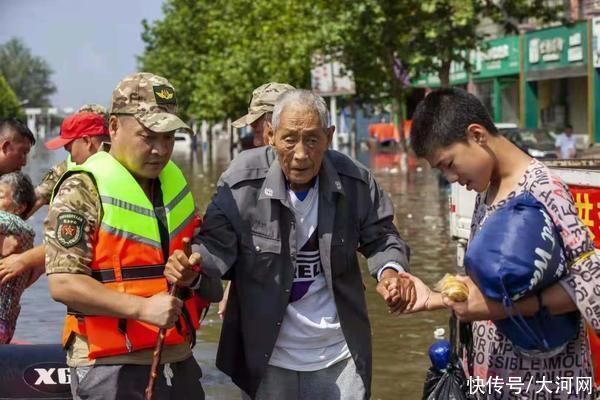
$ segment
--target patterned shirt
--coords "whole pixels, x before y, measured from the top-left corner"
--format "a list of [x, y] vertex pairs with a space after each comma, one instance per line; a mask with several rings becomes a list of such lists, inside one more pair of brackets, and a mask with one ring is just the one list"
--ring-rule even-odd
[[[17, 318], [20, 312], [20, 298], [26, 287], [30, 277], [30, 272], [26, 272], [5, 283], [0, 284], [0, 321], [6, 324], [5, 328], [11, 333], [3, 338], [0, 333], [0, 343], [8, 343], [16, 326]], [[17, 240], [18, 246], [15, 253], [20, 253], [32, 248], [35, 234], [33, 228], [18, 216], [12, 214], [4, 211], [0, 211], [0, 239], [9, 236], [14, 236]], [[8, 254], [2, 254], [3, 257]]]
[[[492, 321], [478, 321], [473, 324], [474, 356], [474, 372], [477, 389], [472, 385], [472, 389], [480, 399], [509, 399], [530, 400], [555, 399], [591, 399], [591, 385], [593, 379], [590, 352], [585, 324], [582, 320], [578, 336], [568, 344], [564, 351], [553, 357], [545, 358], [526, 358], [515, 352], [509, 339], [499, 332]], [[544, 205], [560, 232], [569, 269], [567, 275], [559, 282], [576, 304], [583, 318], [596, 333], [600, 333], [600, 308], [598, 304], [600, 289], [600, 255], [598, 251], [587, 257], [579, 257], [593, 250], [593, 243], [589, 232], [580, 219], [567, 186], [542, 163], [534, 159], [514, 190], [505, 199], [491, 206], [485, 204], [485, 193], [477, 197], [471, 229], [471, 239], [477, 234], [490, 214], [502, 207], [511, 199], [524, 192], [529, 192]], [[494, 380], [502, 390], [494, 391]], [[590, 390], [585, 389], [577, 385], [585, 385]], [[479, 386], [487, 381], [484, 389]]]

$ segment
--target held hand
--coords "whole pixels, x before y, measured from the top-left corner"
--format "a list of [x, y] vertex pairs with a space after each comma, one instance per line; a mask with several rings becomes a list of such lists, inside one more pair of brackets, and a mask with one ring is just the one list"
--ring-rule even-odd
[[454, 302], [446, 296], [442, 296], [444, 304], [454, 311], [459, 320], [466, 322], [484, 320], [499, 320], [507, 317], [501, 304], [488, 299], [482, 293], [478, 287], [469, 277], [463, 276], [456, 277], [465, 283], [469, 290], [469, 294], [467, 300], [462, 302]]
[[403, 313], [414, 313], [422, 311], [428, 311], [436, 308], [432, 304], [432, 299], [437, 295], [432, 290], [417, 277], [408, 273], [400, 273], [400, 275], [405, 277], [411, 281], [415, 287], [416, 299], [412, 307], [408, 307]]
[[20, 254], [13, 254], [6, 257], [0, 261], [0, 283], [4, 284], [5, 283], [19, 276], [24, 273], [28, 270], [26, 265], [21, 259]]
[[169, 328], [173, 326], [181, 314], [183, 301], [166, 293], [162, 292], [148, 298], [143, 299], [143, 303], [139, 313], [139, 320], [156, 326], [160, 328]]
[[180, 287], [189, 287], [193, 281], [197, 278], [201, 269], [201, 265], [202, 259], [200, 254], [191, 252], [191, 242], [189, 238], [184, 238], [184, 251], [176, 250], [169, 258], [165, 266], [164, 275], [171, 284], [175, 284]]
[[402, 275], [391, 269], [387, 269], [382, 275], [382, 279], [378, 284], [376, 289], [387, 303], [389, 308], [390, 313], [403, 312], [408, 307], [412, 307], [416, 299], [416, 294], [413, 282], [405, 276]]

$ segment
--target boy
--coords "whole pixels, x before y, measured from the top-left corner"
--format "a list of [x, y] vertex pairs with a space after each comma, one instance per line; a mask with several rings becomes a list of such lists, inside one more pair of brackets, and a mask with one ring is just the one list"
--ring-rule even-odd
[[[460, 89], [442, 89], [428, 95], [416, 109], [411, 130], [411, 145], [417, 155], [426, 158], [432, 167], [439, 169], [451, 183], [456, 182], [478, 193], [471, 229], [471, 239], [476, 235], [490, 214], [504, 205], [510, 199], [524, 192], [530, 192], [546, 209], [556, 226], [560, 226], [563, 249], [569, 269], [567, 275], [558, 282], [543, 290], [540, 297], [531, 296], [515, 302], [523, 316], [533, 316], [543, 306], [551, 313], [557, 315], [579, 310], [582, 317], [596, 333], [600, 332], [600, 314], [594, 294], [600, 292], [600, 277], [592, 272], [600, 269], [600, 259], [588, 231], [578, 217], [576, 208], [565, 184], [552, 174], [545, 165], [527, 155], [498, 133], [482, 103], [474, 96]], [[515, 351], [510, 341], [498, 331], [492, 321], [508, 317], [502, 304], [486, 299], [470, 278], [463, 278], [469, 289], [469, 298], [463, 302], [454, 302], [427, 288], [418, 278], [412, 277], [417, 289], [418, 300], [410, 312], [448, 307], [463, 321], [473, 321], [474, 361], [474, 375], [471, 382], [480, 382], [481, 388], [470, 386], [480, 399], [591, 399], [591, 379], [592, 375], [589, 345], [583, 322], [577, 336], [556, 356], [544, 359], [526, 358]], [[590, 390], [576, 387], [576, 382], [589, 378]], [[483, 384], [494, 379], [501, 384], [497, 391]], [[568, 387], [559, 387], [563, 378], [572, 377]], [[507, 382], [521, 382], [520, 388], [511, 388]]]

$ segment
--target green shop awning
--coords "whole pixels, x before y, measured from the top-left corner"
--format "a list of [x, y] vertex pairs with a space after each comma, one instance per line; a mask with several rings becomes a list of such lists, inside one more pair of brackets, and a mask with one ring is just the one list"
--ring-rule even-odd
[[588, 45], [587, 34], [587, 22], [580, 22], [571, 26], [561, 26], [527, 33], [525, 37], [524, 55], [525, 59], [525, 73], [527, 81], [532, 81], [548, 79], [558, 79], [570, 77], [587, 76], [587, 52]]

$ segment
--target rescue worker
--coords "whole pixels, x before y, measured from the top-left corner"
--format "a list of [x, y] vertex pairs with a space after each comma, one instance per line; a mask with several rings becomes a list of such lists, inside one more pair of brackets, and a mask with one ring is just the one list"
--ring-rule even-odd
[[234, 121], [232, 125], [238, 129], [250, 125], [254, 133], [253, 140], [253, 146], [258, 147], [266, 145], [271, 131], [270, 125], [275, 102], [279, 96], [283, 93], [295, 88], [287, 83], [269, 82], [258, 87], [252, 93], [252, 98], [249, 105], [247, 114]]
[[[102, 148], [103, 143], [111, 142], [108, 134], [90, 134], [83, 131], [81, 124], [78, 124], [68, 131], [65, 138], [64, 130], [62, 126], [59, 137], [52, 139], [45, 143], [46, 148], [50, 150], [55, 150], [63, 147], [69, 154], [68, 158], [53, 166], [42, 179], [40, 183], [36, 188], [36, 194], [37, 200], [35, 205], [30, 214], [31, 215], [44, 205], [48, 205], [51, 197], [52, 191], [59, 179], [68, 168], [71, 162], [78, 164], [85, 162], [89, 156], [93, 155]], [[80, 107], [76, 115], [83, 112], [95, 113], [101, 117], [106, 125], [108, 121], [108, 116], [106, 108], [98, 104], [90, 103]], [[72, 154], [74, 150], [76, 154]]]
[[109, 123], [109, 130], [112, 144], [109, 152], [98, 152], [82, 165], [72, 167], [58, 181], [44, 229], [49, 290], [53, 299], [66, 305], [68, 309], [63, 335], [63, 345], [67, 352], [67, 363], [71, 368], [71, 386], [74, 399], [139, 399], [143, 395], [148, 379], [159, 328], [168, 328], [154, 394], [154, 399], [205, 399], [200, 381], [201, 371], [190, 350], [199, 324], [199, 305], [189, 290], [180, 290], [181, 299], [168, 294], [167, 282], [163, 275], [164, 264], [171, 253], [184, 248], [184, 243], [193, 233], [196, 223], [194, 201], [182, 172], [170, 160], [176, 130], [192, 131], [178, 116], [175, 89], [165, 78], [148, 73], [135, 73], [124, 78], [113, 92]]
[[[52, 191], [59, 179], [67, 170], [69, 166], [83, 163], [92, 155], [103, 148], [104, 144], [111, 142], [108, 134], [106, 109], [102, 105], [92, 104], [86, 104], [80, 108], [78, 112], [68, 117], [62, 122], [59, 136], [50, 140], [45, 143], [46, 148], [50, 150], [56, 150], [63, 147], [69, 154], [68, 158], [52, 167], [35, 189], [36, 201], [26, 217], [31, 217], [38, 209], [50, 202]], [[4, 283], [30, 271], [28, 286], [35, 282], [44, 271], [44, 245], [39, 245], [22, 253], [10, 255], [0, 261], [0, 282]]]

